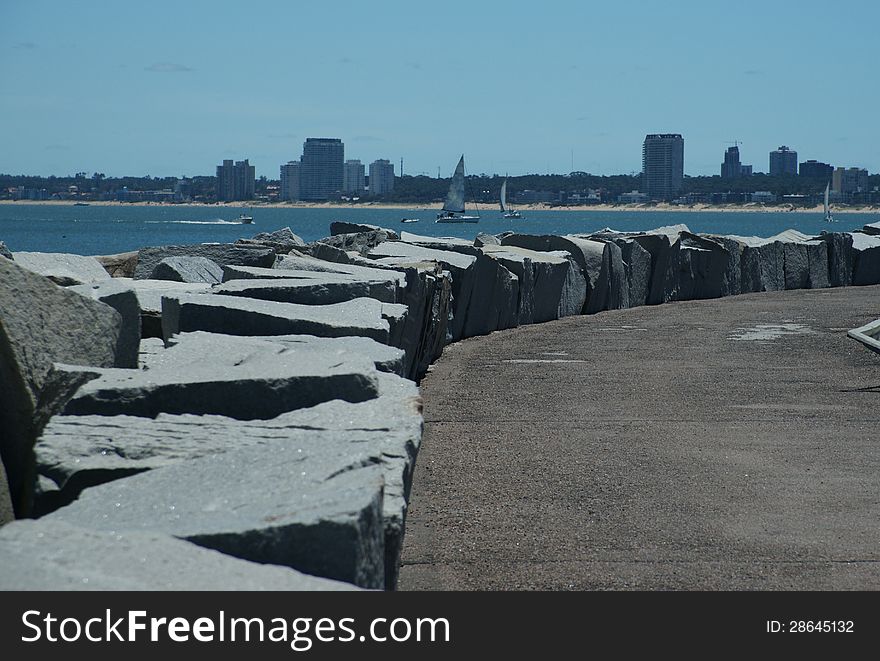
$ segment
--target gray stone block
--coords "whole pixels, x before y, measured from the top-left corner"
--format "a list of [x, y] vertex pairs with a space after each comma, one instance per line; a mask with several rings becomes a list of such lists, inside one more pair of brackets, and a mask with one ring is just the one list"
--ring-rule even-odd
[[823, 233], [811, 240], [811, 242], [823, 241], [827, 247], [829, 279], [829, 286], [833, 287], [848, 286], [853, 283], [853, 239], [851, 234], [840, 232], [827, 233]]
[[14, 252], [14, 261], [20, 266], [48, 278], [58, 285], [67, 286], [106, 281], [111, 277], [98, 260], [93, 257], [63, 253]]
[[61, 504], [71, 503], [84, 489], [135, 474], [188, 460], [245, 447], [262, 446], [273, 440], [285, 440], [306, 449], [332, 448], [334, 452], [365, 453], [382, 469], [385, 485], [383, 507], [386, 553], [386, 580], [394, 581], [403, 533], [412, 474], [422, 432], [421, 403], [417, 388], [412, 382], [387, 374], [379, 374], [379, 397], [364, 402], [352, 403], [335, 400], [306, 409], [289, 412], [269, 420], [240, 421], [218, 416], [160, 415], [153, 419], [124, 416], [56, 416], [46, 428], [37, 446], [39, 473], [50, 477], [61, 486]]
[[287, 279], [279, 278], [231, 280], [211, 290], [214, 295], [239, 296], [263, 300], [310, 305], [323, 305], [339, 303], [363, 297], [373, 298], [382, 302], [395, 303], [398, 298], [397, 278], [361, 280], [345, 274], [326, 274], [312, 274], [312, 277]]
[[116, 351], [115, 367], [128, 368], [135, 368], [138, 364], [138, 358], [141, 335], [141, 310], [137, 295], [133, 287], [128, 283], [119, 279], [114, 279], [98, 284], [72, 286], [70, 290], [110, 306], [119, 313], [122, 321]]
[[10, 252], [4, 241], [0, 241], [0, 256], [12, 260], [14, 260], [13, 254]]
[[306, 243], [288, 227], [271, 232], [262, 232], [255, 235], [249, 239], [238, 239], [235, 243], [240, 245], [263, 246], [272, 248], [277, 254], [285, 254], [294, 249], [298, 249], [306, 246]]
[[[475, 267], [477, 257], [456, 252], [428, 248], [400, 241], [382, 243], [368, 253], [371, 258], [389, 266], [404, 268], [418, 264], [435, 263], [452, 275], [452, 297], [453, 313], [450, 331], [452, 340], [456, 341], [465, 336], [465, 327], [474, 286], [478, 282], [475, 278]], [[493, 299], [482, 299], [485, 303]]]
[[3, 259], [0, 263], [0, 430], [0, 458], [5, 467], [12, 501], [18, 516], [26, 516], [30, 511], [33, 493], [34, 473], [33, 444], [49, 417], [61, 409], [69, 396], [85, 381], [93, 377], [88, 374], [71, 374], [53, 367], [55, 361], [107, 367], [114, 365], [122, 320], [120, 315], [109, 306], [64, 289], [20, 266], [14, 261]]
[[519, 296], [517, 312], [517, 324], [539, 323], [556, 319], [561, 316], [579, 313], [583, 306], [586, 294], [586, 288], [583, 278], [571, 278], [572, 265], [567, 252], [542, 252], [505, 244], [501, 246], [488, 245], [482, 248], [485, 255], [496, 260], [519, 278]]
[[93, 256], [103, 267], [112, 278], [133, 278], [138, 260], [138, 251], [132, 251], [111, 255]]
[[15, 516], [6, 473], [2, 460], [0, 460], [0, 527], [13, 520]]
[[367, 453], [337, 452], [324, 448], [313, 449], [287, 440], [276, 440], [257, 447], [248, 447], [178, 463], [85, 490], [75, 502], [47, 516], [42, 520], [64, 522], [81, 527], [117, 531], [153, 531], [171, 535], [248, 561], [287, 566], [312, 575], [349, 582], [362, 587], [383, 588], [385, 563], [382, 472]]
[[207, 258], [198, 256], [176, 256], [163, 258], [155, 267], [150, 275], [150, 279], [157, 280], [166, 280], [185, 283], [201, 283], [216, 284], [222, 282], [223, 270], [218, 264]]
[[353, 223], [342, 221], [335, 221], [330, 223], [330, 229], [331, 235], [354, 234], [363, 233], [382, 232], [386, 234], [388, 240], [397, 240], [401, 237], [393, 230], [388, 229], [373, 225], [365, 224]]
[[[396, 233], [386, 230], [380, 229], [376, 230], [353, 233], [337, 233], [330, 237], [322, 238], [312, 246], [319, 247], [328, 246], [344, 252], [356, 252], [364, 256], [374, 247], [386, 241], [398, 240]], [[312, 252], [315, 257], [324, 258]], [[335, 259], [331, 261], [339, 261]]]
[[126, 415], [154, 417], [161, 413], [217, 414], [244, 420], [272, 418], [284, 412], [335, 399], [355, 402], [370, 399], [377, 395], [376, 371], [373, 362], [350, 348], [291, 341], [277, 343], [254, 338], [244, 338], [204, 333], [193, 333], [174, 338], [173, 343], [166, 351], [145, 357], [144, 370], [107, 369], [99, 371], [100, 377], [81, 388], [63, 410], [69, 415]]
[[235, 296], [206, 295], [163, 296], [162, 323], [165, 340], [178, 333], [202, 330], [214, 333], [246, 336], [303, 334], [330, 337], [357, 335], [371, 338], [383, 343], [393, 345], [393, 324], [405, 314], [405, 306], [385, 303], [369, 298], [361, 298], [329, 305], [304, 305], [257, 300]]
[[473, 246], [477, 247], [481, 247], [487, 245], [501, 245], [501, 241], [497, 237], [493, 235], [481, 232], [476, 235]]
[[406, 278], [404, 273], [398, 271], [395, 276], [395, 271], [386, 267], [381, 267], [377, 265], [367, 266], [363, 263], [334, 263], [298, 254], [292, 254], [279, 257], [275, 265], [275, 270], [284, 270], [325, 272], [350, 275], [363, 279], [397, 277], [400, 290], [406, 286]]
[[694, 300], [721, 297], [723, 290], [724, 277], [729, 268], [730, 256], [726, 248], [719, 243], [699, 236], [683, 230], [678, 239], [670, 248], [664, 291], [664, 301]]
[[248, 562], [160, 533], [133, 531], [122, 532], [81, 528], [58, 521], [18, 521], [0, 530], [0, 554], [4, 559], [3, 570], [0, 574], [0, 591], [152, 591], [159, 590], [182, 591], [237, 590], [260, 591], [298, 591], [355, 590], [354, 586], [342, 582], [318, 578], [287, 568]]
[[853, 242], [852, 246], [853, 252], [853, 285], [861, 285], [880, 284], [880, 236], [869, 235], [864, 233], [852, 233]]
[[144, 248], [139, 251], [137, 265], [134, 276], [137, 279], [149, 279], [157, 264], [167, 257], [186, 256], [197, 256], [207, 258], [221, 266], [233, 265], [263, 267], [272, 267], [276, 259], [276, 252], [271, 247], [228, 244], [216, 244], [204, 244], [154, 247]]

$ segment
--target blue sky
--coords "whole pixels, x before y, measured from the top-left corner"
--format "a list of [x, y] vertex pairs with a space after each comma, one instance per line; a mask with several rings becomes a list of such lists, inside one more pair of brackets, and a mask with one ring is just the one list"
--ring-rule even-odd
[[312, 2], [130, 1], [4, 0], [0, 13], [0, 172], [42, 175], [100, 171], [113, 176], [212, 174], [223, 158], [249, 159], [260, 175], [278, 179], [279, 164], [299, 157], [305, 137], [342, 137], [347, 158], [388, 158], [408, 174], [450, 175], [459, 155], [465, 152], [468, 172], [509, 173], [588, 171], [597, 174], [627, 173], [641, 168], [641, 144], [646, 133], [679, 132], [685, 137], [685, 172], [692, 175], [717, 174], [728, 141], [739, 140], [743, 162], [766, 172], [769, 151], [785, 143], [807, 158], [880, 172], [880, 85], [877, 81], [880, 1], [852, 0], [839, 6], [826, 1], [605, 0], [600, 2], [360, 1]]

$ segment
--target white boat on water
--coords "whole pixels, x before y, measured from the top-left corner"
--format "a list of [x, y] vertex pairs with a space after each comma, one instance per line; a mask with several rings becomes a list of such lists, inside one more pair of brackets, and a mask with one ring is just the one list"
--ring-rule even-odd
[[825, 222], [836, 222], [831, 213], [829, 201], [830, 182], [826, 184], [824, 196], [824, 218]]
[[244, 214], [240, 214], [239, 219], [238, 217], [238, 222], [242, 224], [252, 224], [253, 222], [253, 217], [249, 215]]
[[479, 222], [479, 216], [472, 216], [465, 214], [465, 203], [464, 155], [462, 155], [453, 175], [449, 190], [441, 212], [437, 216], [436, 223], [475, 223]]
[[511, 208], [507, 203], [506, 199], [507, 179], [505, 179], [502, 185], [500, 195], [500, 208], [502, 212], [502, 217], [512, 219], [521, 219], [522, 215], [517, 211]]
[[419, 222], [420, 218], [404, 218], [400, 221], [403, 223], [414, 223]]

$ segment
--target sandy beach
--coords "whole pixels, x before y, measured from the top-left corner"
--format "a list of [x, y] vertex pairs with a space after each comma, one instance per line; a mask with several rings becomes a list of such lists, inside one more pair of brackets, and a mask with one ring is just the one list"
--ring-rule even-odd
[[[587, 205], [555, 206], [543, 203], [515, 206], [520, 212], [537, 211], [618, 212], [689, 212], [712, 213], [823, 213], [822, 205], [810, 207], [794, 207], [790, 205], [764, 205], [756, 202], [738, 205], [711, 205], [707, 204], [677, 205], [666, 203], [601, 204]], [[208, 204], [204, 203], [125, 202], [110, 201], [89, 201], [81, 204], [92, 206], [128, 207], [139, 206], [221, 208], [240, 209], [257, 208], [322, 209], [395, 209], [415, 211], [440, 210], [441, 203], [417, 204], [393, 203], [384, 202], [357, 204], [328, 202], [318, 203], [297, 202], [293, 203], [238, 202]], [[74, 206], [77, 202], [70, 200], [34, 201], [30, 200], [0, 200], [0, 205]], [[855, 213], [880, 213], [880, 205], [864, 205], [848, 207], [833, 207], [833, 214]], [[497, 203], [477, 203], [468, 205], [469, 209], [480, 211], [491, 211], [499, 209]]]

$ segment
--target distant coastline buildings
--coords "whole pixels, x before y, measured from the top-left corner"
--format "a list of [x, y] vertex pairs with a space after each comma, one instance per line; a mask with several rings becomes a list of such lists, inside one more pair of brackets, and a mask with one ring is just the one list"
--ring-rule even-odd
[[643, 167], [642, 172], [644, 192], [651, 200], [672, 200], [680, 191], [683, 183], [684, 169], [684, 140], [680, 134], [647, 134], [643, 144]]
[[253, 199], [255, 192], [255, 166], [250, 165], [247, 159], [240, 161], [225, 160], [216, 169], [217, 184], [216, 189], [217, 200], [227, 202]]
[[843, 199], [848, 200], [853, 194], [867, 192], [868, 190], [868, 171], [865, 169], [854, 167], [849, 168], [839, 167], [833, 171], [832, 180], [832, 189]]
[[769, 157], [769, 174], [772, 176], [782, 176], [789, 175], [796, 176], [798, 172], [797, 152], [782, 144], [778, 149], [770, 152]]

